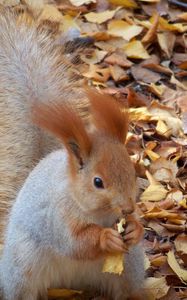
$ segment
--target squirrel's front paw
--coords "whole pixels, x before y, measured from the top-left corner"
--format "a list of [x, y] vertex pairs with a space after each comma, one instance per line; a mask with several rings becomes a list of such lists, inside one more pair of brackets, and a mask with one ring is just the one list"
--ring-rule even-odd
[[142, 224], [132, 216], [129, 216], [126, 227], [125, 232], [124, 238], [123, 238], [126, 245], [129, 246], [135, 245], [139, 243], [143, 236], [144, 229], [143, 228]]
[[102, 229], [100, 237], [100, 246], [102, 251], [105, 252], [125, 252], [127, 249], [122, 237], [116, 230], [109, 228], [105, 228], [103, 229]]

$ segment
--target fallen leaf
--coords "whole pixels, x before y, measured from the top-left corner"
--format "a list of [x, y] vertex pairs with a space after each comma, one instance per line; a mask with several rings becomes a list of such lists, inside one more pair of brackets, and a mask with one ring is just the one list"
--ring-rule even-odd
[[107, 54], [107, 52], [105, 51], [99, 50], [97, 49], [96, 48], [92, 54], [87, 56], [86, 54], [83, 54], [80, 56], [82, 61], [83, 61], [88, 64], [96, 64], [102, 61]]
[[111, 75], [115, 82], [123, 81], [125, 80], [129, 80], [129, 76], [127, 74], [124, 69], [117, 65], [112, 65], [114, 66], [109, 66], [110, 71]]
[[137, 40], [133, 41], [132, 41], [128, 43], [128, 44], [124, 46], [124, 50], [127, 56], [127, 57], [139, 59], [145, 59], [150, 58], [150, 56], [146, 50], [143, 45], [140, 41], [135, 41]]
[[180, 234], [182, 235], [178, 235], [174, 242], [175, 246], [177, 252], [181, 252], [183, 254], [187, 254], [187, 236], [184, 234]]
[[130, 8], [136, 8], [138, 7], [137, 3], [133, 0], [109, 0], [110, 3], [115, 5], [122, 6]]
[[84, 15], [87, 21], [89, 22], [98, 23], [96, 24], [101, 24], [113, 18], [115, 14], [120, 8], [119, 7], [114, 10], [108, 10], [101, 12], [91, 12]]
[[159, 119], [157, 123], [156, 128], [157, 133], [168, 138], [170, 135], [171, 137], [172, 132], [170, 128], [168, 128], [168, 127], [164, 121], [160, 119]]
[[113, 36], [120, 37], [124, 38], [126, 41], [129, 41], [134, 37], [138, 35], [142, 32], [143, 28], [140, 26], [135, 25], [131, 25], [128, 23], [122, 20], [113, 20], [109, 22], [108, 27], [108, 33]]
[[15, 6], [19, 4], [20, 4], [20, 0], [0, 0], [0, 4], [8, 7], [9, 6]]
[[152, 201], [152, 202], [164, 200], [168, 192], [163, 186], [162, 184], [161, 184], [157, 181], [154, 178], [148, 171], [146, 171], [146, 175], [148, 179], [150, 184], [141, 195], [140, 198], [141, 201]]
[[42, 12], [39, 17], [40, 22], [41, 21], [44, 20], [48, 20], [52, 22], [63, 22], [64, 18], [63, 16], [57, 8], [53, 5], [45, 4], [43, 8]]
[[152, 71], [142, 67], [139, 65], [135, 65], [131, 67], [131, 72], [135, 80], [140, 81], [147, 83], [154, 83], [158, 82], [161, 78], [160, 74], [156, 73]]
[[119, 66], [127, 68], [131, 67], [133, 63], [127, 59], [125, 54], [123, 51], [121, 54], [121, 51], [118, 55], [118, 53], [114, 53], [107, 57], [106, 57], [104, 61], [109, 64], [115, 65], [119, 65]]
[[169, 289], [169, 287], [166, 282], [166, 279], [163, 277], [158, 278], [150, 277], [145, 280], [145, 291], [146, 289], [150, 297], [152, 294], [153, 299], [159, 299], [167, 294], [167, 293]]
[[167, 255], [168, 264], [181, 280], [184, 284], [187, 284], [187, 270], [186, 270], [181, 267], [176, 259], [176, 258], [173, 251], [169, 251]]
[[80, 6], [86, 4], [86, 5], [92, 3], [96, 3], [96, 0], [70, 0], [71, 3], [75, 6]]
[[144, 36], [142, 40], [142, 43], [149, 43], [153, 41], [155, 39], [158, 25], [159, 23], [159, 14], [157, 13], [156, 12], [153, 16], [153, 21], [151, 26], [147, 32]]
[[160, 47], [165, 54], [166, 54], [168, 58], [170, 58], [173, 51], [174, 46], [176, 39], [176, 38], [175, 34], [174, 34], [170, 32], [161, 32], [163, 33], [158, 33], [157, 36], [158, 42], [160, 46]]
[[99, 66], [92, 64], [90, 64], [89, 69], [87, 72], [83, 73], [84, 76], [88, 78], [91, 78], [97, 81], [104, 82], [105, 82], [109, 79], [110, 75], [110, 71], [109, 68], [100, 68]]

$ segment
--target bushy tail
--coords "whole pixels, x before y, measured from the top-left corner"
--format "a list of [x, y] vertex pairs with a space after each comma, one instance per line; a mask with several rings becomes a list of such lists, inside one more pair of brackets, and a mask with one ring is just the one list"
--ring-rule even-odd
[[73, 89], [73, 80], [71, 76], [71, 67], [66, 58], [62, 53], [62, 49], [54, 45], [53, 39], [49, 34], [42, 30], [37, 29], [34, 24], [18, 23], [15, 15], [9, 11], [3, 11], [0, 15], [0, 221], [0, 240], [2, 236], [3, 222], [12, 204], [12, 200], [16, 197], [17, 193], [26, 177], [37, 161], [47, 152], [57, 147], [58, 143], [42, 133], [40, 130], [31, 124], [30, 117], [31, 108], [33, 101], [69, 101], [76, 100], [75, 105], [84, 107], [84, 102], [78, 101], [82, 98], [77, 89]]

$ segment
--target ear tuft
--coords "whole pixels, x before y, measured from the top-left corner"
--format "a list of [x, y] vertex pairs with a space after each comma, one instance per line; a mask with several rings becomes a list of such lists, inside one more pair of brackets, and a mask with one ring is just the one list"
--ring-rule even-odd
[[117, 139], [124, 144], [128, 130], [128, 121], [129, 121], [127, 112], [121, 110], [121, 107], [119, 103], [112, 97], [108, 95], [102, 94], [92, 89], [91, 89], [86, 88], [86, 93], [90, 101], [93, 117], [96, 127], [100, 130], [104, 131], [106, 134], [111, 136]]
[[64, 104], [62, 100], [62, 102], [56, 103], [51, 102], [49, 103], [35, 103], [32, 112], [32, 118], [34, 123], [40, 127], [45, 129], [52, 133], [61, 139], [65, 145], [69, 153], [77, 157], [80, 162], [81, 156], [85, 157], [90, 154], [91, 148], [91, 141], [85, 129], [83, 121], [73, 108], [69, 105]]

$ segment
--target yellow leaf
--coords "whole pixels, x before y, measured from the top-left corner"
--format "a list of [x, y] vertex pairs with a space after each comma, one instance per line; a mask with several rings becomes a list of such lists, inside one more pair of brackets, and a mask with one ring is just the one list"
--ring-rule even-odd
[[151, 91], [155, 94], [160, 97], [164, 92], [166, 88], [165, 86], [161, 84], [162, 85], [156, 85], [155, 83], [151, 83], [149, 87]]
[[[152, 299], [159, 299], [167, 294], [168, 290], [169, 290], [169, 286], [167, 285], [165, 277], [156, 278], [154, 277], [150, 277], [145, 280], [145, 289], [147, 292], [151, 300]], [[150, 297], [152, 296], [153, 298]]]
[[130, 42], [126, 45], [124, 47], [125, 53], [128, 57], [133, 58], [142, 59], [146, 59], [150, 58], [150, 56], [146, 50], [143, 45], [140, 41], [132, 41]]
[[160, 119], [159, 119], [157, 123], [156, 130], [158, 133], [159, 134], [166, 137], [169, 137], [172, 133], [171, 129], [169, 128], [168, 127], [165, 122]]
[[128, 41], [132, 39], [134, 37], [138, 35], [142, 32], [143, 28], [143, 27], [135, 25], [131, 25], [128, 23], [122, 20], [112, 20], [108, 25], [108, 32], [109, 34], [117, 37], [121, 37]]
[[106, 273], [113, 273], [118, 274], [120, 275], [123, 271], [124, 267], [123, 265], [124, 255], [123, 253], [119, 253], [119, 254], [112, 255], [108, 255], [105, 259], [105, 261], [103, 267], [102, 272]]
[[138, 7], [137, 3], [133, 0], [109, 0], [110, 3], [116, 5], [126, 7], [132, 8], [136, 8]]
[[185, 198], [179, 201], [179, 205], [184, 208], [187, 209], [187, 199]]
[[44, 5], [42, 12], [39, 18], [39, 20], [48, 20], [54, 22], [63, 22], [63, 16], [57, 8], [53, 5], [45, 4], [47, 5]]
[[167, 255], [167, 257], [168, 263], [172, 270], [174, 271], [184, 284], [187, 284], [187, 270], [183, 269], [179, 264], [176, 259], [173, 251], [169, 251]]
[[156, 218], [157, 219], [161, 219], [165, 218], [169, 220], [173, 220], [179, 218], [184, 219], [184, 216], [180, 215], [176, 213], [170, 212], [167, 210], [166, 210], [159, 208], [161, 207], [155, 206], [153, 208], [149, 210], [145, 213], [143, 215], [144, 218], [148, 219], [152, 219]]
[[55, 299], [64, 297], [62, 298], [69, 298], [74, 296], [79, 295], [83, 293], [82, 291], [73, 290], [63, 289], [48, 289], [48, 295], [49, 299], [53, 299], [53, 298]]
[[174, 33], [170, 32], [160, 32], [162, 33], [158, 33], [157, 36], [158, 42], [162, 50], [162, 52], [163, 50], [169, 59], [172, 53], [176, 38], [176, 35]]
[[175, 31], [182, 32], [186, 31], [187, 27], [180, 23], [170, 24], [167, 20], [162, 17], [160, 17], [159, 20], [159, 24], [161, 28], [161, 29], [171, 31]]
[[152, 161], [154, 161], [158, 159], [159, 157], [160, 159], [160, 155], [159, 155], [153, 151], [148, 149], [146, 149], [145, 152]]
[[94, 23], [101, 24], [113, 18], [115, 14], [120, 8], [119, 7], [114, 10], [107, 10], [103, 12], [97, 12], [99, 13], [93, 12], [91, 12], [84, 15], [87, 21], [90, 22]]
[[150, 201], [152, 202], [164, 200], [168, 192], [163, 186], [163, 185], [156, 181], [152, 175], [147, 171], [146, 170], [146, 175], [150, 183], [150, 184], [141, 195], [140, 198], [141, 201]]
[[[102, 272], [107, 273], [114, 273], [119, 275], [123, 272], [124, 268], [124, 254], [122, 253], [118, 253], [120, 254], [116, 254], [108, 255], [105, 259], [104, 264], [102, 270]], [[118, 224], [117, 223], [117, 228], [119, 233], [123, 233], [124, 231], [123, 224], [124, 226], [126, 222], [125, 218], [122, 218]]]
[[177, 16], [178, 19], [181, 19], [187, 21], [187, 12], [186, 12], [184, 13], [183, 13]]
[[153, 184], [151, 185], [141, 194], [140, 199], [142, 201], [150, 201], [152, 202], [164, 200], [168, 192], [160, 183], [156, 183], [158, 184]]
[[131, 121], [146, 121], [150, 120], [152, 116], [151, 115], [148, 110], [147, 107], [141, 107], [139, 108], [132, 108], [128, 109], [129, 117]]
[[78, 6], [85, 5], [92, 3], [96, 3], [96, 0], [70, 0], [70, 1], [74, 6]]

